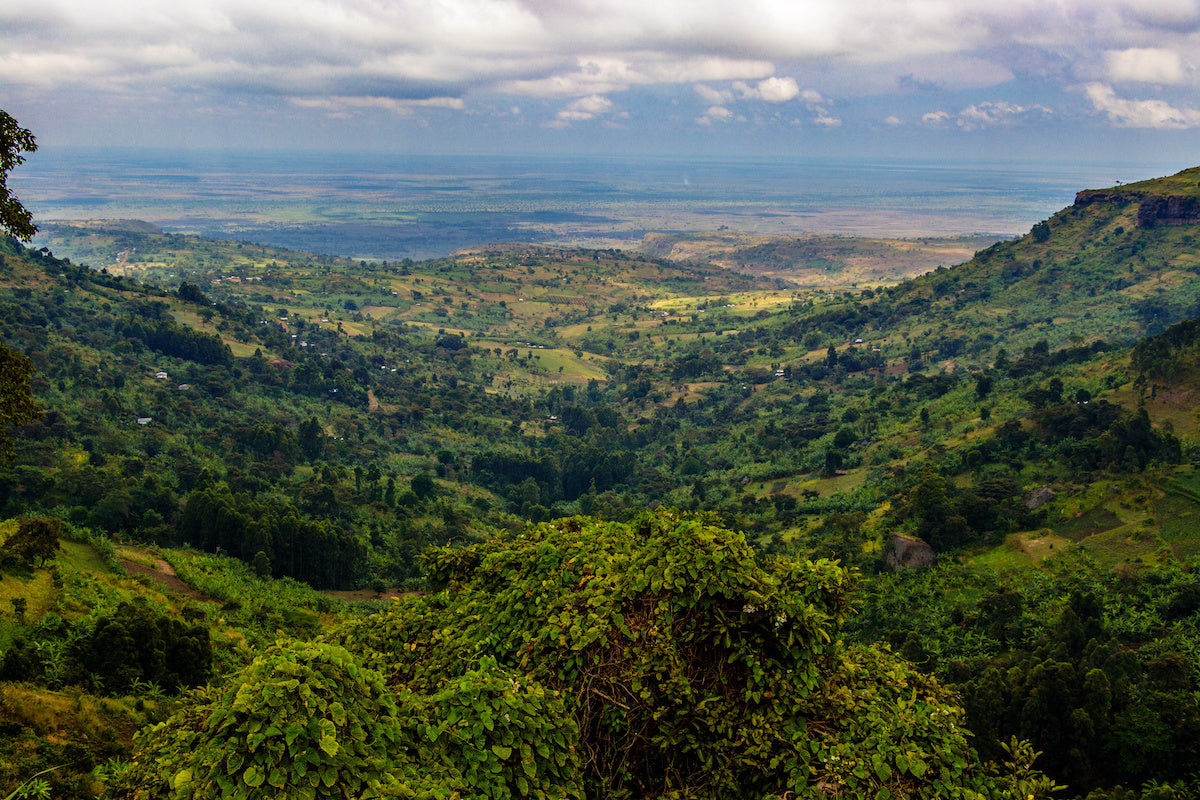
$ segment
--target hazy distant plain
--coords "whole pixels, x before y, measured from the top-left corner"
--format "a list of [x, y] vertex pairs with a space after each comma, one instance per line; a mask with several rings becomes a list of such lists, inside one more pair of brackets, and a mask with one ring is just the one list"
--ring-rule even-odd
[[10, 180], [20, 198], [40, 220], [142, 219], [168, 230], [256, 242], [364, 259], [430, 258], [445, 255], [461, 247], [501, 241], [529, 241], [602, 248], [637, 246], [647, 231], [693, 232], [726, 229], [764, 234], [826, 233], [897, 238], [975, 233], [1017, 235], [1071, 202], [1076, 192], [1176, 171], [1170, 164], [1115, 168], [1109, 165], [958, 165], [906, 162], [836, 163], [811, 161], [566, 157], [406, 157], [381, 154], [330, 157], [320, 154], [237, 153], [208, 151], [129, 151], [39, 150]]

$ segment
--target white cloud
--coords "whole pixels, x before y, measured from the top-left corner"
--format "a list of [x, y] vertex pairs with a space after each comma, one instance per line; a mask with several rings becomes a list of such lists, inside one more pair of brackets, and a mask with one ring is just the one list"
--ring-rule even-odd
[[1158, 48], [1132, 48], [1124, 50], [1105, 52], [1105, 62], [1109, 79], [1116, 82], [1136, 82], [1156, 84], [1177, 85], [1185, 82], [1187, 73], [1181, 56], [1173, 50]]
[[898, 127], [904, 125], [904, 122], [898, 117], [894, 115], [891, 115], [883, 119], [884, 124], [893, 127]]
[[613, 113], [615, 107], [611, 100], [600, 95], [592, 95], [575, 100], [569, 104], [555, 115], [554, 124], [559, 127], [564, 127], [572, 122], [593, 120], [599, 116], [606, 115]]
[[728, 90], [719, 90], [703, 84], [696, 84], [692, 88], [702, 100], [713, 105], [722, 105], [730, 102], [733, 98], [733, 92]]
[[[1109, 51], [1111, 76], [1153, 74], [1160, 81], [1180, 74], [1162, 40], [1200, 31], [1200, 9], [1191, 0], [1062, 0], [1056, 3], [1017, 0], [998, 7], [993, 1], [871, 0], [743, 0], [734, 14], [729, 0], [392, 0], [386, 3], [367, 0], [202, 0], [169, 4], [148, 0], [9, 0], [0, 11], [0, 53], [7, 54], [4, 81], [29, 83], [144, 81], [191, 90], [205, 86], [205, 76], [278, 68], [297, 77], [273, 88], [305, 94], [305, 83], [324, 72], [340, 70], [397, 81], [416, 80], [460, 83], [464, 91], [501, 88], [519, 93], [567, 95], [651, 83], [746, 81], [762, 101], [783, 103], [796, 97], [796, 79], [772, 76], [778, 64], [853, 64], [871, 74], [873, 65], [911, 65], [902, 70], [884, 70], [894, 85], [897, 75], [913, 74], [913, 65], [959, 54], [975, 61], [979, 75], [1004, 74], [1012, 48], [1040, 48], [1082, 61]], [[60, 60], [68, 53], [98, 66], [85, 74]], [[49, 70], [30, 69], [29, 56], [48, 55]], [[920, 79], [933, 86], [944, 78], [922, 67]], [[176, 50], [164, 61], [163, 42]]]
[[568, 97], [599, 92], [604, 93], [628, 90], [632, 86], [663, 84], [686, 84], [698, 81], [718, 81], [760, 77], [771, 74], [773, 67], [769, 62], [718, 58], [667, 58], [659, 54], [638, 54], [633, 57], [599, 56], [576, 57], [573, 69], [563, 69], [548, 77], [502, 81], [495, 85], [496, 90], [507, 93], [546, 97]]
[[801, 93], [794, 78], [788, 77], [772, 77], [759, 81], [753, 88], [740, 82], [734, 84], [734, 88], [745, 99], [759, 100], [770, 103], [782, 103], [793, 99]]
[[321, 98], [292, 98], [290, 102], [296, 106], [304, 108], [324, 109], [333, 114], [344, 114], [353, 109], [381, 109], [404, 115], [411, 114], [414, 110], [422, 108], [439, 108], [461, 110], [466, 106], [461, 98], [447, 97], [437, 97], [413, 100], [407, 100], [384, 97], [323, 97]]
[[1200, 127], [1200, 110], [1189, 108], [1177, 108], [1161, 99], [1139, 100], [1129, 100], [1118, 97], [1110, 86], [1098, 82], [1089, 84], [1085, 88], [1085, 93], [1095, 109], [1105, 113], [1114, 125], [1125, 128], [1178, 130]]
[[581, 98], [571, 103], [568, 107], [573, 113], [587, 114], [592, 116], [610, 112], [613, 108], [613, 104], [608, 98], [597, 95], [592, 95], [587, 97]]
[[1022, 105], [1003, 101], [995, 102], [988, 101], [968, 106], [955, 113], [943, 110], [927, 113], [922, 116], [922, 123], [932, 127], [941, 127], [952, 124], [965, 131], [973, 131], [991, 127], [1012, 125], [1026, 120], [1032, 117], [1045, 118], [1053, 115], [1053, 110], [1041, 104]]
[[1000, 102], [985, 102], [969, 106], [961, 111], [958, 116], [958, 125], [969, 131], [991, 126], [1012, 124], [1024, 118], [1033, 116], [1044, 117], [1052, 115], [1053, 111], [1042, 104], [1021, 105], [1002, 101]]
[[708, 126], [716, 123], [720, 123], [732, 121], [735, 117], [732, 111], [722, 106], [712, 106], [705, 111], [701, 116], [696, 119], [697, 124]]

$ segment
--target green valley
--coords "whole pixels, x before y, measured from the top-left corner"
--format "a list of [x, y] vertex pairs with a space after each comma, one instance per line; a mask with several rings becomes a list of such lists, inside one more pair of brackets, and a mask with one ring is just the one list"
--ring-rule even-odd
[[0, 792], [15, 797], [1063, 797], [1156, 800], [1200, 791], [1200, 416], [1200, 167], [1157, 180], [1088, 192], [1019, 239], [872, 240], [849, 237], [648, 236], [641, 251], [495, 244], [428, 261], [361, 261], [164, 232], [138, 221], [43, 224], [51, 248], [0, 242], [0, 339], [13, 357], [3, 371], [13, 457], [0, 466], [3, 574], [0, 587]]

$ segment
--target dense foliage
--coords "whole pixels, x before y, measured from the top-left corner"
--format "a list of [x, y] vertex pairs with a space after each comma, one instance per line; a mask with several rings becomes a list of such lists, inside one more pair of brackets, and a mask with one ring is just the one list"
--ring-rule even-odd
[[1047, 572], [995, 574], [962, 565], [943, 565], [933, 571], [877, 579], [861, 614], [849, 624], [853, 638], [890, 641], [902, 654], [960, 691], [978, 750], [991, 758], [1002, 756], [1001, 746], [1013, 736], [1028, 740], [1043, 754], [1038, 764], [1056, 779], [1080, 791], [1099, 786], [1139, 786], [1155, 778], [1164, 783], [1186, 781], [1200, 772], [1197, 653], [1200, 649], [1200, 565], [1170, 561], [1161, 566], [1125, 569], [1115, 575], [1079, 557], [1061, 559]]
[[389, 753], [395, 752], [396, 707], [377, 674], [358, 666], [349, 653], [331, 645], [313, 644], [280, 644], [266, 650], [219, 692], [198, 692], [190, 705], [162, 724], [139, 733], [132, 761], [115, 796], [139, 800], [154, 798], [342, 798], [354, 800], [380, 797]]
[[27, 242], [38, 230], [32, 219], [32, 215], [9, 190], [7, 183], [8, 176], [12, 169], [24, 162], [24, 153], [37, 151], [36, 137], [28, 130], [24, 128], [8, 113], [0, 109], [0, 235], [12, 236]]
[[[564, 699], [559, 709], [577, 726], [582, 787], [588, 797], [740, 797], [828, 791], [875, 797], [983, 797], [995, 789], [971, 751], [959, 710], [945, 690], [885, 652], [841, 645], [837, 630], [851, 608], [852, 578], [834, 563], [773, 559], [760, 563], [743, 537], [698, 518], [662, 509], [621, 524], [579, 517], [531, 526], [523, 532], [464, 548], [428, 552], [425, 558], [436, 592], [394, 605], [385, 616], [352, 625], [342, 638], [353, 649], [365, 649], [390, 683], [409, 692], [437, 692], [478, 663], [493, 665], [529, 691], [551, 691]], [[501, 754], [518, 754], [538, 770], [559, 763], [533, 741], [518, 747], [505, 741]], [[447, 720], [460, 736], [480, 735], [469, 721]]]

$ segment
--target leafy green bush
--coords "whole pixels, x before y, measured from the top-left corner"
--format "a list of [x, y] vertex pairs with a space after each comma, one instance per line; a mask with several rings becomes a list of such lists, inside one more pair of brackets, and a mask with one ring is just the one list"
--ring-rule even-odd
[[399, 697], [400, 719], [417, 754], [420, 772], [446, 786], [469, 787], [468, 796], [507, 800], [511, 798], [582, 798], [579, 782], [578, 731], [560, 695], [523, 676], [501, 669], [493, 658], [484, 657], [476, 669], [445, 681], [440, 690], [431, 695], [402, 690]]
[[207, 681], [212, 671], [213, 652], [208, 629], [202, 625], [190, 625], [150, 605], [144, 598], [139, 597], [130, 602], [121, 601], [116, 606], [98, 610], [87, 617], [72, 623], [55, 613], [46, 614], [13, 642], [0, 658], [0, 679], [38, 681], [54, 687], [76, 685], [98, 693], [119, 695], [153, 686], [160, 692], [172, 694]]
[[397, 750], [397, 705], [376, 671], [361, 668], [347, 651], [334, 645], [280, 641], [219, 690], [200, 690], [191, 704], [165, 722], [136, 735], [134, 756], [114, 796], [126, 798], [166, 798], [196, 800], [207, 798], [305, 798], [369, 798], [385, 796], [383, 783], [395, 784], [388, 775], [389, 757]]
[[844, 647], [836, 633], [851, 608], [852, 576], [830, 561], [758, 560], [744, 538], [705, 519], [662, 509], [624, 524], [579, 517], [531, 526], [525, 532], [458, 549], [428, 550], [424, 561], [437, 592], [396, 604], [385, 615], [349, 624], [343, 637], [348, 646], [375, 652], [367, 658], [405, 691], [433, 697], [446, 716], [427, 736], [438, 742], [451, 727], [465, 741], [461, 753], [474, 752], [461, 774], [471, 793], [499, 796], [522, 784], [503, 771], [522, 740], [522, 759], [533, 758], [536, 775], [525, 772], [529, 792], [571, 796], [570, 770], [549, 747], [556, 737], [498, 742], [496, 728], [495, 701], [466, 703], [444, 694], [448, 686], [460, 694], [477, 691], [482, 676], [465, 671], [471, 665], [496, 663], [494, 686], [502, 687], [505, 674], [515, 687], [541, 686], [562, 697], [562, 718], [553, 722], [554, 704], [536, 705], [520, 721], [566, 736], [574, 723], [581, 781], [588, 797], [751, 797], [824, 791], [854, 797], [927, 798], [1005, 796], [995, 780], [984, 775], [950, 693], [883, 650]]

